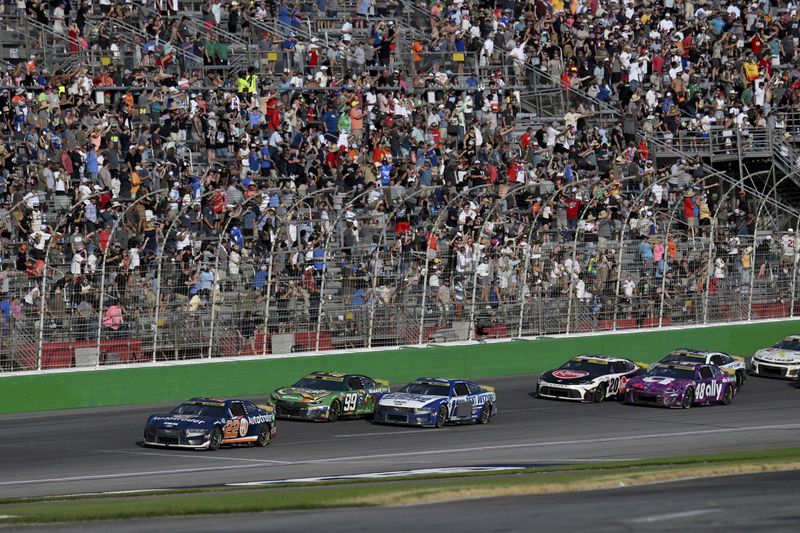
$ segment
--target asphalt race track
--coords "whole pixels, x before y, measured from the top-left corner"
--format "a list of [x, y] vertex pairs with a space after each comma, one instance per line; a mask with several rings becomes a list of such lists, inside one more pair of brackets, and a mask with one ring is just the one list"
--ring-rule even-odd
[[142, 448], [139, 444], [147, 414], [166, 410], [173, 406], [155, 406], [94, 409], [0, 416], [0, 498], [214, 485], [235, 482], [283, 479], [467, 465], [557, 464], [670, 456], [685, 454], [797, 446], [800, 434], [800, 391], [785, 381], [751, 378], [731, 405], [676, 410], [628, 406], [610, 400], [600, 404], [576, 404], [531, 398], [534, 375], [485, 381], [497, 387], [499, 415], [487, 426], [451, 426], [438, 430], [374, 425], [364, 420], [342, 421], [331, 424], [280, 421], [276, 438], [268, 448], [238, 448], [207, 452]]
[[[453, 531], [455, 523], [468, 524], [471, 531], [529, 532], [543, 530], [545, 525], [561, 527], [565, 531], [615, 532], [648, 530], [661, 532], [714, 531], [737, 532], [768, 531], [773, 532], [796, 531], [800, 513], [797, 509], [795, 488], [800, 482], [800, 471], [681, 481], [609, 490], [547, 495], [497, 498], [472, 501], [439, 503], [423, 505], [359, 509], [357, 515], [350, 509], [155, 519], [120, 522], [98, 522], [81, 524], [80, 530], [89, 533], [139, 533], [143, 531], [167, 531], [171, 533], [193, 533], [199, 531], [227, 531], [233, 523], [240, 530], [282, 532], [323, 530], [328, 533], [382, 531], [410, 531], [414, 524], [423, 524], [427, 531]], [[55, 532], [72, 531], [75, 525], [36, 526], [39, 531]]]

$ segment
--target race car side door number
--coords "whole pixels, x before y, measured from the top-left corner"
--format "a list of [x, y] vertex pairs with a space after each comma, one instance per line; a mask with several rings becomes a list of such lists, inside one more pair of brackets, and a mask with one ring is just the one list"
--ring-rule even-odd
[[344, 405], [343, 410], [346, 412], [350, 412], [355, 411], [357, 405], [358, 399], [358, 393], [349, 393], [344, 396]]

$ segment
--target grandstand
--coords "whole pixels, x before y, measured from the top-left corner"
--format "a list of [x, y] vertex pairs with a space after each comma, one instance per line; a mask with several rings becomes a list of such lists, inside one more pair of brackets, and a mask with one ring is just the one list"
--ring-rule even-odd
[[781, 4], [719, 7], [672, 3], [524, 2], [414, 2], [410, 0], [321, 0], [307, 3], [180, 0], [171, 2], [5, 5], [0, 18], [2, 209], [2, 283], [0, 365], [7, 371], [377, 347], [710, 323], [794, 316], [799, 308], [795, 236], [800, 228], [800, 124], [797, 58], [800, 16]]

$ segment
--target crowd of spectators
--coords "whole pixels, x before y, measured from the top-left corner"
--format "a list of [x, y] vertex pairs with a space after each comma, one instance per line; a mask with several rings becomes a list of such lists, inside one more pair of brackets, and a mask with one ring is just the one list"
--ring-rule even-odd
[[[192, 14], [180, 0], [144, 3], [3, 3], [3, 16], [32, 18], [67, 40], [43, 33], [43, 42], [82, 59], [67, 70], [49, 70], [41, 54], [7, 67], [0, 80], [0, 217], [3, 241], [3, 337], [44, 328], [45, 340], [85, 340], [150, 334], [160, 328], [186, 328], [205, 347], [212, 315], [218, 329], [238, 336], [238, 351], [260, 352], [259, 334], [321, 329], [355, 339], [368, 327], [378, 343], [415, 342], [420, 313], [429, 314], [428, 327], [443, 329], [472, 318], [484, 336], [500, 323], [511, 328], [522, 315], [527, 328], [563, 328], [567, 306], [573, 318], [634, 320], [635, 326], [663, 314], [677, 321], [700, 321], [705, 293], [736, 294], [747, 303], [747, 293], [767, 282], [782, 300], [793, 288], [796, 255], [791, 232], [775, 233], [774, 205], [712, 172], [699, 156], [657, 160], [648, 139], [690, 132], [701, 142], [714, 129], [763, 129], [791, 143], [800, 72], [796, 63], [800, 17], [794, 3], [587, 1], [382, 3], [360, 0], [336, 23], [336, 39], [310, 37], [307, 21], [334, 15], [344, 2], [320, 0], [313, 3], [209, 1]], [[567, 107], [537, 110], [541, 118], [521, 120], [530, 86], [563, 89]], [[230, 47], [240, 38], [254, 46], [256, 60], [230, 69], [234, 57], [218, 49], [227, 34]], [[111, 51], [111, 65], [86, 63], [87, 50]], [[116, 20], [142, 30], [143, 39], [110, 31]], [[717, 308], [712, 319], [734, 318]]]

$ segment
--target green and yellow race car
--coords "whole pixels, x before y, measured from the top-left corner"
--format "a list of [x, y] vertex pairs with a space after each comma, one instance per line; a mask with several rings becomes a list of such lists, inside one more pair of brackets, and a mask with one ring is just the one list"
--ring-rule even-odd
[[372, 415], [378, 400], [382, 395], [390, 392], [388, 380], [376, 379], [361, 375], [353, 374], [318, 371], [305, 376], [290, 387], [277, 389], [271, 394], [271, 399], [274, 404], [278, 418], [317, 421], [335, 421], [341, 418], [353, 418]]

